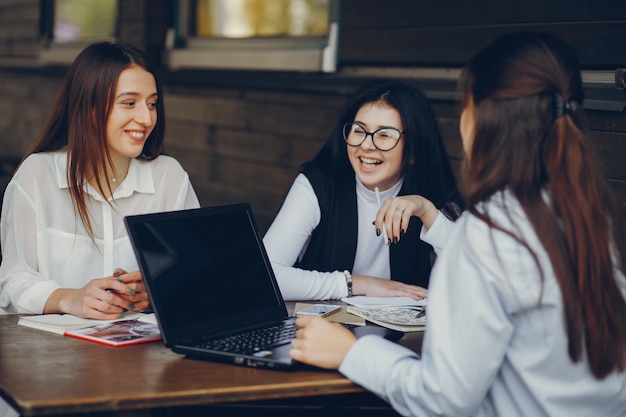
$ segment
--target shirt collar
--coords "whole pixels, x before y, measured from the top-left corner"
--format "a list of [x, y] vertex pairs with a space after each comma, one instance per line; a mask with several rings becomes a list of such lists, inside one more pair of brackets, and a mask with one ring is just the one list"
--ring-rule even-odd
[[[357, 194], [368, 200], [366, 201], [377, 203], [377, 198], [375, 192], [370, 190], [361, 183], [359, 179], [355, 175]], [[399, 181], [390, 188], [379, 193], [381, 202], [382, 205], [387, 199], [397, 196], [402, 186], [403, 180], [402, 177]]]
[[122, 182], [114, 194], [114, 198], [123, 198], [128, 197], [135, 192], [147, 194], [151, 194], [155, 193], [155, 188], [153, 172], [153, 165], [148, 161], [132, 158], [130, 164], [128, 173], [126, 177]]
[[[155, 188], [153, 172], [153, 165], [146, 161], [132, 158], [130, 163], [129, 170], [126, 177], [121, 183], [112, 196], [116, 199], [129, 197], [135, 192], [147, 194], [155, 193]], [[55, 152], [57, 181], [59, 189], [64, 189], [69, 188], [67, 180], [67, 151]], [[86, 184], [85, 188], [86, 192], [98, 200], [102, 200], [100, 194], [91, 185]]]

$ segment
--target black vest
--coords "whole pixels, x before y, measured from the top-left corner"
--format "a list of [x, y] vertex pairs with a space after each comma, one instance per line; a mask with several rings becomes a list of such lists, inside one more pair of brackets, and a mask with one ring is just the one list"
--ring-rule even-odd
[[[302, 172], [312, 185], [319, 203], [321, 214], [320, 223], [313, 232], [307, 249], [301, 261], [293, 265], [302, 269], [324, 271], [347, 270], [352, 271], [355, 259], [358, 235], [358, 220], [355, 176], [347, 175], [339, 180], [335, 180], [316, 167], [310, 166]], [[390, 245], [390, 257], [391, 279], [427, 288], [431, 269], [431, 257], [433, 253], [431, 246], [420, 240], [419, 235], [422, 224], [421, 220], [413, 216], [406, 233], [397, 244]], [[404, 184], [398, 195], [404, 195]]]

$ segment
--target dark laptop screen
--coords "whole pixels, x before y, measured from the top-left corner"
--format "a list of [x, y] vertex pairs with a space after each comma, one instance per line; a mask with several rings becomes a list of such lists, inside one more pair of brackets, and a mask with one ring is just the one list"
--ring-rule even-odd
[[199, 330], [205, 334], [217, 333], [261, 319], [265, 313], [272, 317], [277, 312], [283, 315], [284, 305], [254, 221], [252, 213], [247, 204], [235, 205], [129, 217], [126, 221], [153, 305], [165, 336], [174, 334], [178, 338], [184, 338], [187, 333], [197, 335]]

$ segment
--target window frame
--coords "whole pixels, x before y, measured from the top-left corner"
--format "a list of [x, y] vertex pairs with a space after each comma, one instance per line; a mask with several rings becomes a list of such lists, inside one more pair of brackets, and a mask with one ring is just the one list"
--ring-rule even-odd
[[[71, 65], [79, 53], [95, 40], [68, 42], [54, 42], [54, 22], [55, 16], [54, 14], [55, 0], [42, 0], [41, 5], [41, 28], [40, 41], [41, 47], [38, 54], [38, 63], [42, 66], [67, 66]], [[120, 1], [117, 0], [118, 8], [118, 15], [116, 18], [115, 33], [113, 37], [107, 38], [100, 38], [99, 41], [109, 41], [113, 42], [117, 40], [119, 29], [119, 19]]]
[[196, 37], [191, 34], [194, 0], [175, 0], [173, 4], [174, 12], [174, 27], [169, 29], [166, 39], [166, 49], [163, 55], [163, 63], [170, 71], [211, 69], [228, 70], [253, 70], [284, 71], [335, 72], [337, 68], [339, 25], [339, 0], [329, 0], [328, 33], [324, 36], [292, 37], [265, 37], [238, 39], [231, 39]]

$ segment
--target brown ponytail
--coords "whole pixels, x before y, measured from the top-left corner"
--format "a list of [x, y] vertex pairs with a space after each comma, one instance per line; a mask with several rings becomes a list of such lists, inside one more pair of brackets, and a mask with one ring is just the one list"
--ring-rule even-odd
[[[616, 370], [626, 370], [626, 304], [618, 280], [623, 280], [626, 263], [626, 207], [608, 186], [599, 170], [583, 128], [583, 92], [578, 62], [574, 52], [569, 46], [549, 35], [526, 32], [502, 36], [472, 59], [464, 71], [459, 84], [459, 93], [467, 100], [472, 100], [475, 110], [475, 137], [467, 168], [469, 181], [468, 210], [495, 228], [503, 229], [475, 207], [481, 202], [508, 188], [520, 202], [552, 264], [562, 295], [564, 310], [564, 325], [568, 338], [568, 354], [573, 361], [579, 361], [585, 354], [594, 377], [601, 379]], [[513, 231], [504, 230], [527, 248], [537, 261], [537, 256], [525, 241]]]

